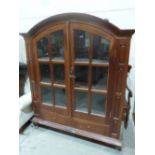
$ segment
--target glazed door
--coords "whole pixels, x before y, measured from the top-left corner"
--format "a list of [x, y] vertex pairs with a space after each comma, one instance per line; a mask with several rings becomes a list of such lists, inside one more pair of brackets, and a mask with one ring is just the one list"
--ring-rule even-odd
[[107, 115], [107, 112], [110, 106], [110, 101], [108, 100], [108, 96], [111, 96], [109, 92], [109, 81], [111, 74], [110, 75], [111, 70], [109, 64], [113, 40], [111, 36], [96, 28], [87, 25], [70, 23], [70, 27], [68, 24], [60, 24], [47, 30], [41, 33], [33, 39], [34, 54], [36, 70], [36, 74], [35, 79], [37, 83], [38, 88], [36, 93], [37, 93], [39, 100], [38, 106], [42, 107], [38, 109], [44, 109], [62, 115], [67, 115], [71, 117], [75, 117], [92, 121], [94, 119], [103, 123], [104, 120]]
[[63, 115], [68, 115], [69, 110], [69, 100], [67, 91], [68, 92], [69, 92], [67, 82], [68, 77], [66, 76], [68, 75], [67, 70], [67, 57], [68, 53], [66, 42], [67, 42], [66, 33], [66, 25], [64, 24], [59, 24], [58, 26], [54, 26], [41, 33], [36, 37], [34, 38], [35, 50], [34, 49], [35, 53], [36, 65], [36, 79], [38, 87], [38, 94], [39, 102], [38, 106], [41, 106], [41, 109], [59, 113]]
[[104, 120], [107, 114], [108, 102], [108, 89], [109, 85], [108, 81], [110, 74], [109, 75], [110, 70], [109, 65], [110, 53], [112, 46], [112, 38], [106, 34], [102, 31], [94, 28], [90, 26], [86, 26], [81, 24], [77, 24], [71, 23], [71, 53], [72, 59], [70, 69], [70, 74], [72, 94], [72, 109], [73, 117], [75, 117], [92, 121], [94, 119], [98, 121], [104, 122]]

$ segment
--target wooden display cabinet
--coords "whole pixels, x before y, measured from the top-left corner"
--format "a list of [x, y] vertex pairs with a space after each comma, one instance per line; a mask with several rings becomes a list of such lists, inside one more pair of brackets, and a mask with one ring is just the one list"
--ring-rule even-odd
[[121, 30], [108, 21], [90, 15], [78, 13], [67, 13], [54, 16], [44, 20], [39, 23], [26, 33], [21, 34], [25, 39], [27, 52], [28, 68], [32, 93], [33, 107], [35, 114], [33, 121], [36, 124], [42, 125], [91, 139], [105, 143], [120, 148], [122, 147], [121, 136], [121, 124], [122, 124], [125, 101], [125, 94], [128, 66], [130, 39], [135, 30]]

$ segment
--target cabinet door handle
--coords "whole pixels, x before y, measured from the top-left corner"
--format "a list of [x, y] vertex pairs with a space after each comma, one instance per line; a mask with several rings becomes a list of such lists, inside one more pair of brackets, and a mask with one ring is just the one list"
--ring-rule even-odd
[[70, 78], [75, 79], [75, 75], [73, 75], [74, 70], [73, 72], [74, 69], [73, 66], [71, 66], [70, 71], [69, 79]]

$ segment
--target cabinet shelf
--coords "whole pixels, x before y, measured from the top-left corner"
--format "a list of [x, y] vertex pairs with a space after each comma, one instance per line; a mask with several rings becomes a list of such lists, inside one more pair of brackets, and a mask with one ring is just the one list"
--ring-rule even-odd
[[64, 59], [60, 57], [56, 57], [50, 60], [50, 61], [54, 63], [64, 64], [62, 63], [64, 63]]
[[92, 65], [95, 66], [103, 66], [108, 67], [109, 66], [109, 62], [108, 61], [96, 60], [92, 60]]
[[73, 89], [82, 91], [87, 92], [89, 89], [87, 87], [76, 87]]
[[49, 82], [45, 82], [41, 81], [40, 84], [40, 85], [45, 86], [50, 86], [53, 85]]
[[39, 57], [38, 62], [47, 63], [51, 63], [49, 62], [60, 64], [64, 64], [64, 59], [62, 58], [56, 58], [58, 57], [51, 59], [48, 58], [50, 57], [42, 57], [44, 58], [40, 58]]
[[[88, 59], [83, 59], [79, 60], [81, 59], [76, 59], [74, 62], [75, 65], [89, 65], [90, 64], [93, 66], [103, 66], [108, 67], [109, 66], [109, 62], [108, 61], [96, 60], [92, 60], [91, 64], [90, 62], [89, 63]], [[60, 64], [64, 64], [64, 59], [62, 58], [56, 57], [58, 58], [54, 58], [50, 60], [49, 57], [42, 57], [44, 58], [39, 58], [38, 61], [40, 62], [47, 63], [51, 62]]]
[[[107, 94], [107, 90], [105, 89], [96, 89], [92, 88], [90, 91], [93, 93], [96, 93]], [[86, 87], [75, 87], [74, 89], [79, 91], [88, 92], [90, 90]]]
[[101, 66], [108, 67], [109, 66], [109, 62], [108, 61], [96, 60], [92, 60], [92, 62], [89, 62], [88, 59], [84, 60], [83, 59], [79, 60], [81, 59], [76, 59], [74, 62], [75, 65], [89, 65], [89, 64], [93, 66]]
[[92, 92], [96, 93], [107, 94], [107, 90], [105, 89], [100, 90], [102, 89], [96, 89], [92, 88], [91, 91]]
[[43, 58], [38, 58], [38, 62], [45, 62], [45, 63], [49, 62], [49, 57], [41, 57]]
[[74, 64], [79, 65], [88, 65], [89, 63], [88, 59], [84, 60], [83, 59], [79, 60], [81, 59], [76, 59], [74, 62]]
[[64, 84], [53, 83], [53, 86], [57, 88], [66, 88], [66, 85]]
[[52, 86], [58, 88], [66, 88], [66, 85], [64, 84], [55, 83], [55, 81], [53, 84], [48, 82], [42, 82], [41, 80], [40, 85], [45, 86]]

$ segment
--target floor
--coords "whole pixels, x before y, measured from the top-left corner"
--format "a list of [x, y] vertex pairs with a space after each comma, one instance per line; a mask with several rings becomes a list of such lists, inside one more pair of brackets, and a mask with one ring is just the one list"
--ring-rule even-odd
[[128, 128], [123, 130], [123, 147], [121, 151], [99, 144], [95, 143], [72, 136], [58, 132], [40, 127], [36, 128], [32, 124], [26, 129], [25, 129], [24, 133], [19, 136], [20, 145], [19, 143], [19, 145], [20, 155], [89, 155], [134, 155], [134, 150], [135, 146], [134, 141], [134, 126], [133, 124], [130, 120]]

